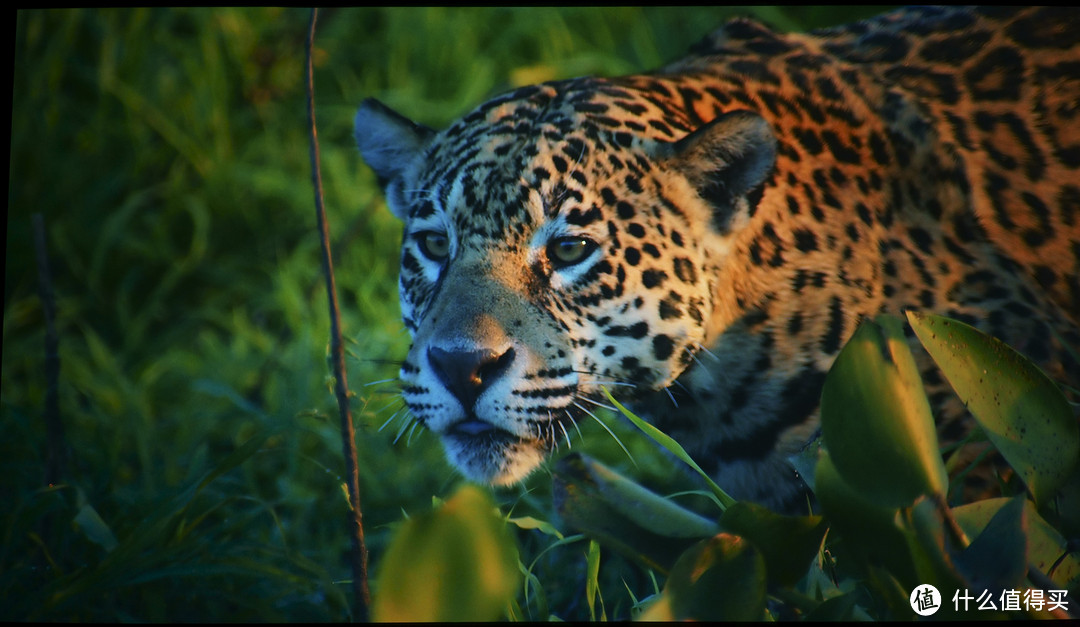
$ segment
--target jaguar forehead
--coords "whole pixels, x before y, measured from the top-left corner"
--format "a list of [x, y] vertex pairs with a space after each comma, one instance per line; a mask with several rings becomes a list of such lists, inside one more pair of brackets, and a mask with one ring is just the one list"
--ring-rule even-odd
[[[571, 190], [589, 175], [593, 188], [624, 165], [632, 171], [649, 166], [642, 144], [684, 134], [690, 130], [675, 117], [670, 124], [642, 127], [637, 134], [620, 129], [612, 116], [656, 108], [635, 86], [608, 79], [574, 79], [522, 89], [485, 103], [437, 135], [429, 146], [424, 162], [441, 164], [424, 172], [417, 189], [435, 190], [427, 195], [429, 200], [440, 199], [445, 208], [461, 207], [455, 219], [464, 232], [476, 228], [476, 217], [484, 217], [492, 233], [504, 233], [512, 223], [538, 223], [543, 215], [554, 216]], [[610, 99], [615, 98], [624, 111], [615, 111]], [[428, 214], [432, 208], [424, 206], [415, 213]], [[533, 197], [533, 190], [547, 192]], [[606, 152], [608, 157], [594, 158]]]
[[498, 244], [505, 244], [528, 236], [532, 230], [560, 213], [567, 201], [582, 197], [575, 181], [556, 181], [556, 168], [552, 166], [552, 160], [563, 160], [558, 155], [560, 142], [547, 139], [524, 141], [516, 153], [502, 155], [504, 138], [490, 137], [477, 142], [474, 156], [452, 172], [431, 172], [424, 184], [431, 189], [445, 190], [431, 206], [416, 215], [427, 216], [441, 210], [459, 239]]

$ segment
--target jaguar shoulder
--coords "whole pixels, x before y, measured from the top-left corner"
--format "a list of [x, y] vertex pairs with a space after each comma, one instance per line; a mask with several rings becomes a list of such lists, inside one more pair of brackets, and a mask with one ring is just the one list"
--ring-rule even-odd
[[[696, 45], [689, 57], [651, 73], [614, 78], [580, 78], [525, 87], [494, 98], [438, 133], [368, 99], [354, 120], [360, 151], [383, 185], [389, 207], [405, 224], [399, 285], [403, 320], [414, 340], [400, 371], [401, 394], [414, 420], [441, 437], [450, 461], [473, 480], [502, 484], [520, 481], [602, 401], [601, 386], [609, 386], [679, 441], [732, 495], [787, 510], [802, 501], [805, 487], [786, 459], [815, 436], [821, 383], [836, 354], [861, 320], [883, 312], [927, 309], [970, 322], [1022, 350], [1059, 380], [1080, 388], [1080, 368], [1067, 348], [1080, 343], [1080, 12], [1065, 8], [918, 9], [895, 11], [864, 22], [802, 34], [778, 34], [751, 20], [731, 21]], [[963, 432], [966, 414], [927, 359], [920, 361], [946, 439]]]

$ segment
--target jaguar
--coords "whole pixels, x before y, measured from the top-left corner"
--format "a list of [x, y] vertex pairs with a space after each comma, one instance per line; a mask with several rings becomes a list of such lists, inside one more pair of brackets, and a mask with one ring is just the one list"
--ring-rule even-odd
[[[441, 438], [449, 461], [471, 480], [504, 486], [521, 481], [605, 401], [606, 388], [677, 440], [729, 494], [785, 511], [806, 503], [806, 486], [789, 459], [817, 436], [819, 395], [830, 364], [861, 321], [884, 312], [934, 311], [975, 325], [1022, 351], [1058, 381], [1080, 388], [1080, 148], [1080, 12], [1070, 8], [904, 8], [849, 25], [783, 35], [751, 19], [733, 19], [692, 47], [689, 56], [652, 72], [614, 78], [583, 77], [523, 87], [493, 98], [439, 132], [368, 98], [355, 115], [355, 138], [394, 215], [404, 223], [399, 284], [402, 319], [413, 341], [399, 372], [400, 391], [412, 419]], [[971, 420], [925, 353], [916, 352], [943, 439], [960, 439]]]

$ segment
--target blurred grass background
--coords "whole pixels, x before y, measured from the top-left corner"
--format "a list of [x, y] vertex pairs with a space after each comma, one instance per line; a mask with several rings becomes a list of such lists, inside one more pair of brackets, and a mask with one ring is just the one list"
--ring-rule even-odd
[[[349, 618], [341, 449], [326, 359], [328, 324], [314, 225], [303, 80], [307, 9], [194, 9], [24, 10], [17, 11], [5, 267], [0, 426], [0, 618], [7, 620], [339, 620]], [[357, 104], [370, 95], [418, 121], [439, 128], [496, 92], [522, 84], [585, 74], [612, 75], [645, 70], [680, 57], [692, 42], [734, 14], [755, 14], [783, 31], [830, 25], [877, 12], [846, 7], [666, 8], [332, 9], [321, 12], [316, 41], [316, 95], [324, 181], [348, 350], [360, 454], [364, 523], [375, 569], [393, 523], [448, 492], [458, 480], [446, 465], [435, 437], [417, 433], [394, 442], [399, 421], [377, 430], [398, 408], [392, 385], [364, 385], [392, 378], [409, 342], [397, 318], [396, 271], [400, 231], [354, 148], [350, 125]], [[32, 246], [31, 214], [43, 213], [58, 314], [61, 410], [70, 456], [61, 484], [44, 485], [45, 327]], [[585, 568], [582, 548], [544, 562], [557, 576], [543, 582], [553, 614], [570, 619], [584, 611], [584, 592], [564, 570]], [[551, 518], [541, 472], [526, 487], [498, 492], [505, 509]], [[627, 461], [608, 436], [584, 424], [585, 442], [609, 462]], [[523, 561], [532, 543], [542, 548], [546, 539], [523, 537]]]

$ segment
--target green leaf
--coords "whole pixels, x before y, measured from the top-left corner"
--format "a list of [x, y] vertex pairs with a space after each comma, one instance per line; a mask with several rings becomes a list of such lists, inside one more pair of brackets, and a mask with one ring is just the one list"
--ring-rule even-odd
[[436, 510], [410, 518], [401, 524], [382, 559], [373, 604], [373, 621], [441, 622], [456, 621], [482, 622], [500, 619], [515, 596], [520, 579], [517, 550], [512, 535], [488, 493], [473, 485], [466, 484]]
[[556, 509], [566, 523], [607, 546], [662, 572], [667, 572], [681, 553], [698, 540], [712, 536], [718, 529], [716, 524], [642, 487], [592, 459], [574, 453], [561, 458], [553, 469], [553, 498]]
[[118, 541], [110, 528], [91, 505], [84, 503], [74, 518], [75, 525], [93, 542], [108, 551], [112, 551], [118, 545]]
[[636, 620], [640, 622], [672, 622], [676, 620], [671, 607], [671, 600], [669, 596], [664, 594], [654, 595], [652, 600]]
[[827, 527], [821, 516], [796, 517], [777, 514], [760, 505], [747, 502], [738, 502], [723, 513], [719, 524], [726, 530], [749, 539], [761, 551], [766, 563], [770, 581], [784, 585], [794, 585], [804, 576], [818, 552]]
[[721, 509], [725, 509], [735, 503], [735, 499], [726, 494], [713, 480], [710, 476], [700, 468], [678, 442], [649, 423], [636, 415], [616, 400], [605, 387], [603, 391], [608, 398], [623, 415], [642, 431], [668, 451], [695, 470], [705, 481], [719, 501]]
[[976, 536], [969, 546], [953, 556], [953, 562], [969, 588], [976, 590], [990, 590], [996, 598], [1002, 590], [1020, 587], [1027, 573], [1027, 522], [1024, 505], [1026, 498], [1022, 495], [1008, 500], [997, 510], [981, 532]]
[[673, 568], [663, 591], [663, 596], [668, 597], [673, 620], [741, 621], [762, 620], [765, 608], [766, 572], [764, 558], [752, 543], [737, 535], [721, 533], [696, 545], [681, 556]]
[[519, 517], [509, 517], [506, 522], [513, 524], [522, 529], [528, 530], [535, 529], [547, 535], [553, 536], [560, 540], [563, 539], [563, 534], [553, 525], [549, 522], [538, 519], [532, 516], [523, 516]]
[[1060, 489], [1054, 502], [1058, 517], [1056, 525], [1059, 530], [1066, 535], [1080, 537], [1080, 468], [1078, 468]]
[[[873, 564], [882, 565], [904, 584], [913, 584], [917, 583], [911, 556], [904, 533], [896, 524], [898, 509], [880, 506], [869, 501], [846, 483], [835, 468], [827, 452], [821, 452], [815, 472], [816, 478], [815, 493], [832, 528], [840, 533], [842, 546], [856, 558], [851, 563], [858, 569], [863, 569], [863, 575], [868, 577], [872, 574], [864, 567]], [[906, 596], [901, 596], [900, 601], [902, 607], [907, 604]], [[830, 542], [835, 542], [835, 536], [830, 535]], [[892, 589], [885, 589], [884, 593], [889, 593]]]
[[[1024, 510], [1027, 562], [1030, 566], [1051, 577], [1062, 589], [1071, 589], [1080, 584], [1080, 556], [1069, 552], [1068, 542], [1064, 536], [1037, 513], [1032, 502], [1024, 501]], [[971, 537], [980, 537], [991, 521], [1013, 499], [1005, 498], [983, 500], [953, 508], [954, 515], [961, 528]]]
[[825, 449], [820, 434], [811, 441], [796, 453], [789, 456], [788, 460], [802, 479], [812, 492], [816, 491], [815, 487], [816, 483], [815, 469], [819, 458], [819, 454]]
[[1004, 343], [960, 322], [931, 314], [908, 312], [907, 317], [917, 336], [944, 374], [958, 395], [975, 417], [995, 446], [1024, 481], [1037, 504], [1046, 503], [1066, 480], [1080, 459], [1080, 430], [1068, 402], [1058, 388], [1037, 366]]
[[874, 320], [862, 323], [837, 357], [827, 376], [822, 392], [821, 417], [823, 438], [833, 463], [847, 484], [871, 501], [887, 507], [906, 507], [922, 494], [946, 494], [947, 476], [939, 453], [934, 423], [918, 372], [904, 336], [900, 320], [891, 316], [880, 316]]
[[600, 550], [600, 545], [594, 540], [590, 540], [587, 555], [586, 597], [590, 615], [590, 620], [595, 622], [597, 619], [595, 611], [596, 600], [599, 599], [601, 608], [601, 620], [606, 621], [606, 613], [603, 607], [603, 600], [601, 594], [599, 580]]
[[[947, 517], [950, 513], [943, 499], [933, 500], [925, 497], [917, 500], [913, 507], [901, 509], [899, 520], [917, 575], [917, 581], [908, 584], [909, 590], [917, 585], [927, 584], [934, 585], [939, 591], [954, 590], [963, 587], [963, 577], [956, 569], [951, 558], [957, 547], [951, 533]], [[947, 607], [943, 605], [938, 616], [947, 615], [953, 611], [951, 606]]]

